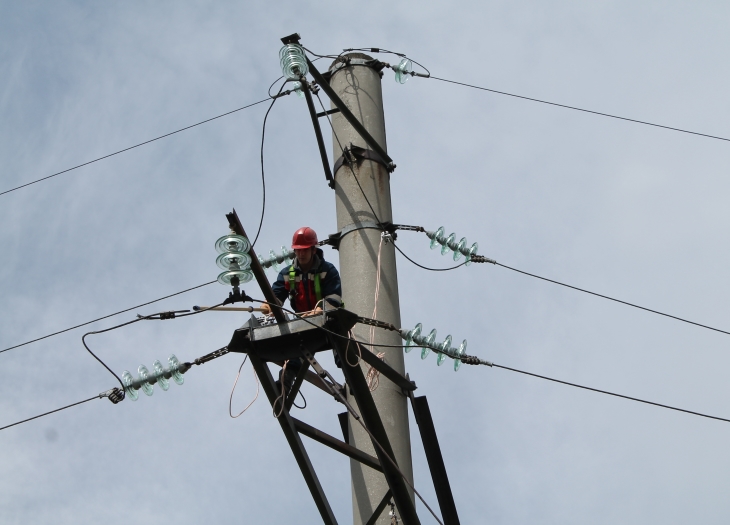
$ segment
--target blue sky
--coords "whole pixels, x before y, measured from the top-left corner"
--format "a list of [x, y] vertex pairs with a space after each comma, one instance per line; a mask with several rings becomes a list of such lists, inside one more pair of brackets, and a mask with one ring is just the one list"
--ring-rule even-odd
[[[440, 77], [629, 117], [728, 137], [727, 5], [721, 2], [474, 2], [468, 3], [352, 2], [0, 2], [0, 191], [262, 99], [279, 72], [280, 37], [299, 31], [306, 46], [319, 53], [339, 53], [343, 48], [377, 46], [409, 54]], [[389, 152], [399, 166], [391, 178], [395, 222], [445, 228], [480, 244], [480, 253], [505, 264], [721, 328], [728, 328], [728, 174], [730, 144], [415, 78], [400, 86], [386, 70], [383, 86]], [[260, 145], [264, 104], [0, 197], [0, 349], [216, 278], [214, 241], [227, 231], [224, 215], [235, 206], [248, 231], [255, 229], [261, 212]], [[730, 464], [730, 425], [558, 385], [496, 369], [465, 367], [457, 373], [408, 353], [406, 369], [429, 399], [462, 523], [727, 523], [730, 507], [723, 490]], [[129, 519], [183, 523], [253, 521], [317, 523], [319, 516], [268, 404], [262, 398], [240, 419], [228, 418], [228, 396], [241, 360], [228, 356], [190, 371], [183, 386], [119, 405], [99, 400], [0, 432], [0, 512], [5, 523], [127, 523]], [[398, 258], [402, 322], [468, 339], [470, 352], [499, 364], [728, 418], [728, 337], [485, 265], [441, 273], [425, 272]], [[279, 249], [305, 223], [323, 236], [336, 230], [333, 192], [326, 186], [304, 100], [288, 96], [275, 104], [266, 127], [267, 210], [257, 249]], [[84, 351], [79, 330], [0, 354], [0, 426], [94, 395], [115, 385], [112, 377]], [[225, 345], [244, 317], [220, 312], [162, 323], [141, 323], [88, 340], [117, 373], [175, 354], [187, 361]], [[348, 460], [305, 440], [340, 523], [351, 521]], [[219, 302], [229, 290], [214, 285], [89, 326], [96, 331], [153, 311]], [[337, 405], [306, 386], [309, 407], [297, 417], [338, 436]], [[426, 266], [448, 265], [421, 234], [402, 232], [399, 246]], [[418, 435], [412, 434], [416, 486], [430, 503], [436, 502]], [[233, 402], [242, 409], [256, 390], [247, 364]], [[433, 522], [421, 504], [417, 506], [423, 523]], [[327, 248], [325, 256], [337, 266], [337, 253]]]

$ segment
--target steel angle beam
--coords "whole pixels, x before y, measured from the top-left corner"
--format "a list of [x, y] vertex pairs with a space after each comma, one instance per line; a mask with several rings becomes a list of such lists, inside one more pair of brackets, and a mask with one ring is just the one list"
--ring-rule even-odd
[[[337, 521], [330, 506], [299, 435], [293, 419], [287, 410], [283, 410], [281, 414], [277, 419], [288, 442], [324, 523], [328, 525], [337, 525]], [[281, 404], [276, 402], [280, 394], [267, 364], [259, 356], [254, 344], [254, 349], [249, 352], [249, 359], [260, 380], [262, 387], [273, 408], [281, 410]]]
[[[251, 258], [251, 269], [267, 302], [270, 303], [272, 311], [278, 323], [286, 323], [287, 319], [283, 311], [277, 307], [279, 303], [260, 263], [252, 245], [249, 251]], [[250, 239], [247, 235], [234, 208], [231, 213], [226, 214], [230, 229], [236, 233]]]
[[375, 508], [371, 517], [365, 525], [375, 525], [375, 524], [385, 508], [388, 504], [392, 497], [392, 494], [390, 490], [388, 490], [376, 508]]
[[300, 80], [300, 84], [305, 97], [312, 121], [324, 171], [329, 187], [333, 189], [335, 188], [335, 181], [330, 167], [328, 158], [317, 113], [313, 101], [312, 94], [306, 79], [302, 77]]
[[382, 468], [377, 458], [370, 455], [337, 439], [330, 435], [293, 417], [295, 427], [300, 433], [345, 455], [371, 468], [382, 472]]
[[[399, 511], [404, 525], [420, 525], [420, 521], [416, 512], [414, 503], [410, 496], [408, 487], [395, 462], [395, 456], [380, 415], [360, 366], [343, 366], [342, 370], [345, 376], [350, 391], [354, 396], [364, 424], [371, 434], [373, 445], [388, 485], [393, 495], [393, 499]], [[353, 345], [347, 346], [342, 337], [332, 336], [331, 342], [342, 363], [353, 362], [358, 358]], [[335, 332], [342, 336], [347, 333], [348, 328], [340, 326]]]
[[330, 86], [329, 83], [317, 69], [309, 59], [307, 59], [309, 71], [318, 84], [340, 111], [344, 117], [368, 145], [373, 150], [378, 154], [388, 167], [388, 171], [392, 171], [395, 167], [392, 159], [385, 150], [365, 128], [362, 124]]
[[431, 413], [425, 396], [416, 397], [410, 396], [414, 414], [422, 439], [427, 461], [432, 478], [443, 520], [445, 525], [459, 525], [460, 523], [442, 455]]

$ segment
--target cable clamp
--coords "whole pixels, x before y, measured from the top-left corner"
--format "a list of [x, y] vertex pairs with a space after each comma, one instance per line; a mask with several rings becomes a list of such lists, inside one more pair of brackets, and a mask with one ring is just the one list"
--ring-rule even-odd
[[99, 394], [99, 398], [107, 397], [113, 404], [117, 404], [122, 401], [125, 397], [124, 391], [116, 387], [115, 387], [107, 391]]
[[487, 263], [496, 264], [496, 260], [480, 255], [471, 255], [470, 262], [477, 263]]

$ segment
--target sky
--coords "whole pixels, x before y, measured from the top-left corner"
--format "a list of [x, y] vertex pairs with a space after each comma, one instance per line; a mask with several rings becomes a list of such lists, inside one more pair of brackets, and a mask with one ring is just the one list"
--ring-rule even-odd
[[[308, 49], [324, 54], [371, 45], [408, 54], [440, 78], [729, 138], [728, 4], [723, 2], [556, 1], [406, 2], [15, 2], [0, 0], [0, 192], [266, 98], [268, 86], [279, 76], [279, 38], [298, 31]], [[479, 243], [479, 253], [515, 268], [719, 328], [730, 329], [728, 261], [730, 143], [623, 121], [420, 78], [399, 85], [386, 70], [382, 87], [389, 153], [398, 167], [391, 177], [394, 221], [457, 233]], [[412, 352], [405, 356], [407, 370], [429, 402], [462, 523], [565, 524], [727, 523], [730, 424], [561, 385], [497, 368], [463, 366], [458, 373]], [[213, 242], [227, 231], [226, 213], [235, 208], [248, 232], [256, 230], [261, 214], [261, 131], [267, 104], [261, 104], [0, 197], [0, 349], [213, 280], [218, 276]], [[238, 420], [228, 417], [229, 395], [243, 356], [231, 354], [187, 372], [184, 385], [116, 405], [100, 399], [0, 432], [0, 517], [7, 524], [266, 522], [318, 523], [319, 515], [264, 394]], [[476, 264], [448, 272], [428, 272], [397, 258], [402, 322], [468, 341], [470, 353], [500, 365], [729, 419], [728, 336], [554, 285], [497, 266]], [[94, 396], [117, 382], [83, 347], [80, 336], [155, 312], [221, 302], [229, 289], [216, 284], [0, 354], [0, 426]], [[336, 231], [334, 194], [326, 185], [306, 103], [293, 95], [277, 101], [268, 117], [265, 148], [266, 212], [256, 250], [266, 253], [288, 243], [293, 231], [306, 223], [323, 237]], [[247, 317], [236, 313], [210, 313], [172, 321], [144, 322], [87, 338], [89, 345], [117, 374], [174, 354], [189, 361], [225, 345]], [[303, 438], [340, 524], [352, 521], [348, 459]], [[308, 408], [293, 415], [337, 437], [339, 404], [305, 384]], [[430, 249], [423, 233], [400, 232], [399, 247], [425, 266], [448, 267], [453, 261]], [[415, 423], [411, 421], [415, 486], [434, 508], [437, 502]], [[250, 365], [245, 364], [232, 404], [240, 412], [257, 391]], [[337, 252], [326, 247], [325, 258], [338, 266]], [[421, 522], [436, 523], [419, 502]]]

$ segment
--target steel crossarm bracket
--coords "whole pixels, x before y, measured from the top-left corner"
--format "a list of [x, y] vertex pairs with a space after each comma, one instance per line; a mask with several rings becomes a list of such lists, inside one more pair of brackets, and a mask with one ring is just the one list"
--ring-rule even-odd
[[[389, 487], [392, 492], [394, 501], [399, 511], [404, 525], [421, 525], [405, 481], [396, 467], [391, 461], [395, 462], [395, 456], [380, 416], [360, 366], [350, 367], [347, 363], [355, 362], [358, 356], [354, 349], [355, 345], [347, 346], [342, 337], [331, 336], [331, 342], [343, 365], [342, 369], [350, 390], [355, 398], [364, 424], [372, 435], [373, 445]], [[343, 336], [347, 333], [347, 328], [340, 326], [331, 330]], [[340, 312], [335, 311], [331, 315], [335, 317]]]
[[296, 319], [285, 324], [274, 324], [263, 326], [251, 326], [249, 322], [235, 331], [228, 345], [229, 351], [246, 353], [250, 351], [254, 340], [259, 357], [265, 361], [272, 362], [282, 362], [287, 359], [301, 357], [301, 351], [306, 350], [314, 353], [332, 348], [325, 331], [320, 329], [325, 326], [328, 318], [324, 315], [316, 315], [303, 319]]
[[340, 111], [343, 116], [358, 133], [367, 144], [373, 150], [378, 154], [388, 167], [388, 171], [392, 171], [396, 168], [392, 159], [385, 150], [365, 128], [362, 124], [331, 87], [329, 83], [317, 69], [311, 61], [307, 58], [307, 62], [310, 73], [317, 83]]
[[329, 187], [333, 189], [335, 188], [335, 181], [330, 167], [317, 112], [314, 105], [311, 90], [305, 78], [301, 76], [300, 81], [301, 88], [304, 94], [313, 124], [319, 150], [325, 174]]
[[442, 516], [445, 525], [459, 525], [460, 523], [453, 496], [431, 414], [426, 396], [414, 397], [411, 392], [409, 396], [422, 440], [428, 464]]
[[[330, 506], [299, 435], [293, 419], [287, 410], [283, 410], [278, 420], [285, 436], [290, 446], [304, 478], [322, 518], [325, 525], [337, 525], [337, 521]], [[259, 378], [264, 391], [273, 408], [280, 393], [277, 388], [273, 377], [266, 363], [259, 356], [255, 348], [249, 352], [249, 358], [255, 371]], [[276, 404], [280, 409], [280, 404]]]

